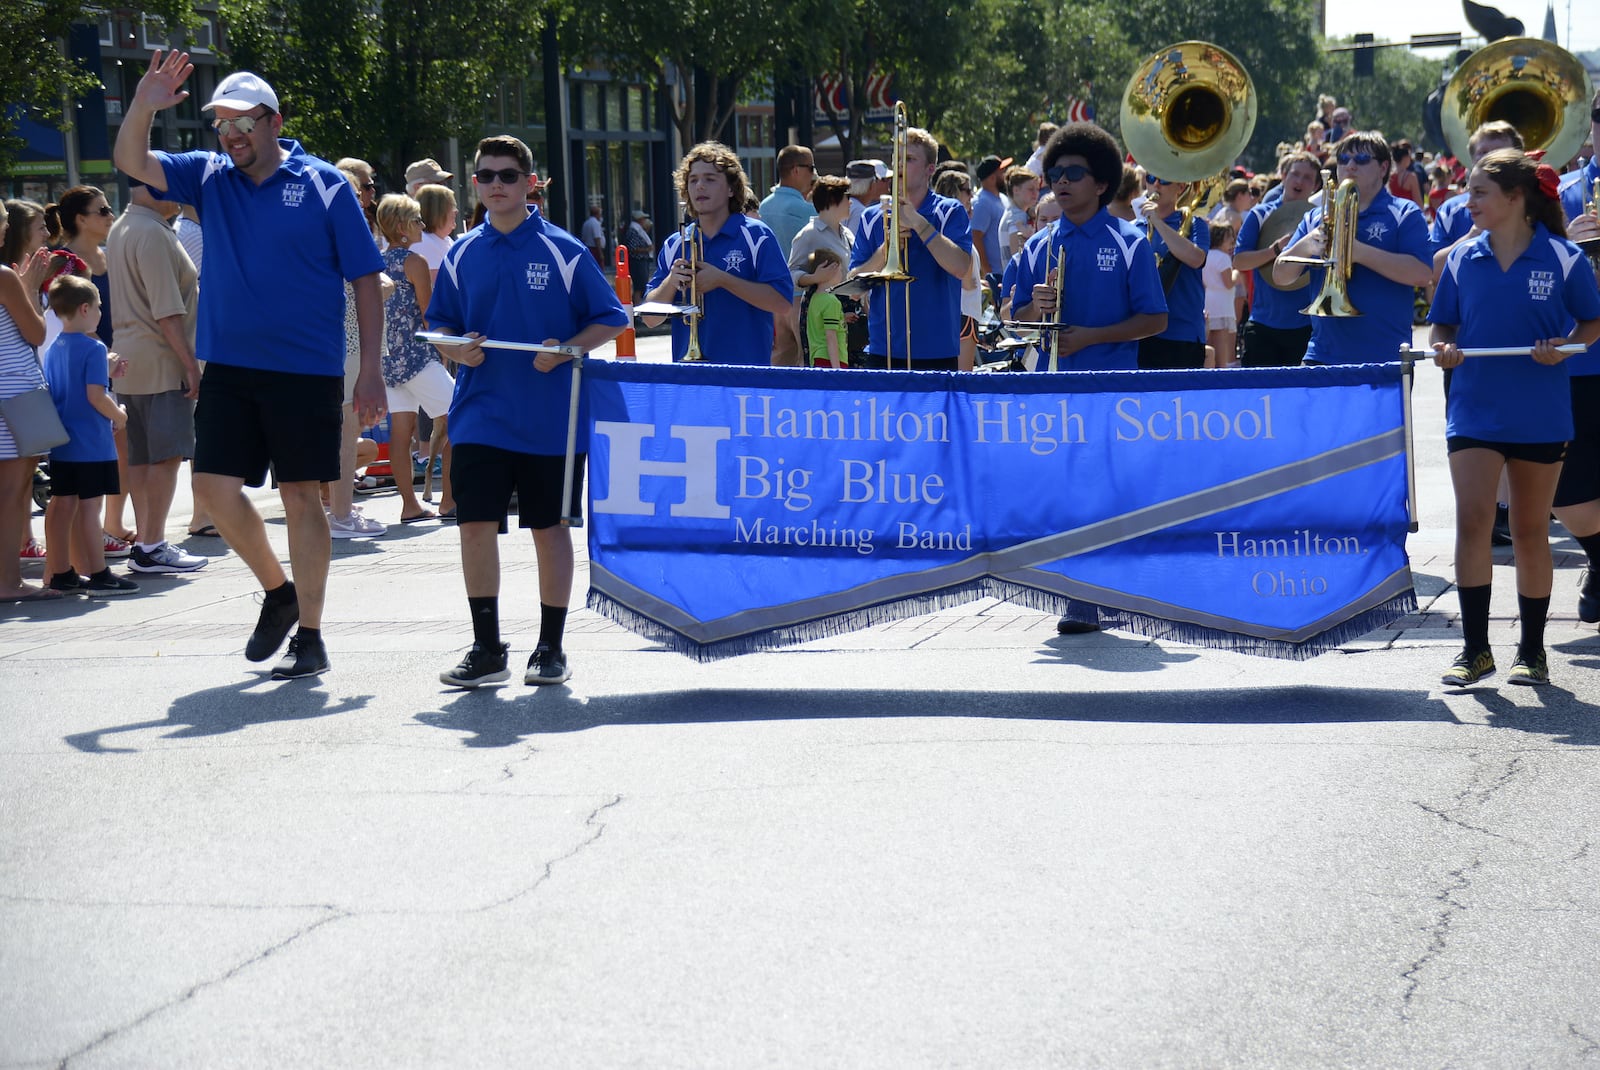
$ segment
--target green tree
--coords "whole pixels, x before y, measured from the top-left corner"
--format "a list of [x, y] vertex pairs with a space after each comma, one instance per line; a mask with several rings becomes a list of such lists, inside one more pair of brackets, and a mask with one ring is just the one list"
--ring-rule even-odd
[[[1423, 105], [1428, 94], [1438, 85], [1443, 67], [1442, 59], [1429, 59], [1401, 47], [1374, 50], [1375, 72], [1373, 77], [1354, 77], [1351, 52], [1324, 52], [1318, 65], [1317, 92], [1331, 95], [1351, 110], [1356, 128], [1381, 130], [1390, 141], [1408, 138], [1419, 145], [1423, 139]], [[1303, 121], [1309, 121], [1314, 111], [1314, 96], [1304, 109]]]
[[544, 10], [515, 0], [387, 0], [379, 6], [367, 0], [221, 0], [231, 43], [230, 66], [254, 70], [273, 83], [284, 100], [292, 134], [312, 152], [330, 158], [351, 155], [367, 159], [392, 184], [398, 184], [407, 162], [435, 151], [451, 136], [470, 138], [483, 128], [484, 101], [506, 72], [530, 68]]
[[[0, 39], [6, 42], [6, 59], [0, 63], [0, 113], [0, 171], [16, 160], [24, 142], [15, 133], [25, 114], [40, 122], [59, 124], [70, 130], [70, 117], [63, 121], [62, 100], [83, 96], [98, 87], [97, 78], [68, 56], [65, 40], [73, 23], [89, 19], [82, 0], [14, 0], [0, 6]], [[161, 17], [169, 27], [182, 27], [194, 24], [193, 8], [180, 0], [161, 0], [145, 5], [146, 13]]]

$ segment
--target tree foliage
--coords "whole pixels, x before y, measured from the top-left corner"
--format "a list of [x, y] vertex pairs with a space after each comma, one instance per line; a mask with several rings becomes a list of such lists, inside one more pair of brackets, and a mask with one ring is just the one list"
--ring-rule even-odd
[[[71, 24], [89, 19], [83, 0], [13, 0], [0, 6], [0, 39], [6, 42], [5, 56], [0, 61], [0, 171], [17, 158], [24, 143], [15, 133], [25, 115], [39, 122], [55, 122], [70, 130], [70, 115], [63, 117], [62, 100], [86, 95], [98, 86], [97, 78], [68, 56], [65, 43]], [[146, 12], [161, 17], [170, 28], [194, 25], [193, 9], [180, 0], [162, 0], [146, 5]]]
[[[1350, 108], [1357, 128], [1381, 130], [1390, 141], [1407, 138], [1420, 145], [1424, 134], [1423, 107], [1426, 97], [1439, 83], [1443, 65], [1442, 59], [1420, 56], [1404, 48], [1386, 48], [1374, 51], [1375, 73], [1373, 77], [1354, 77], [1351, 54], [1347, 52], [1328, 52], [1320, 58], [1317, 79], [1318, 91], [1334, 96], [1341, 104]], [[1309, 120], [1314, 110], [1308, 106], [1302, 120]]]
[[519, 76], [531, 66], [543, 12], [517, 0], [387, 0], [379, 6], [367, 0], [222, 0], [221, 9], [228, 25], [232, 68], [255, 70], [272, 83], [283, 99], [292, 134], [314, 153], [331, 159], [349, 155], [365, 158], [389, 181], [397, 185], [407, 162], [438, 151], [449, 137], [473, 138], [483, 127], [484, 101], [508, 71]]

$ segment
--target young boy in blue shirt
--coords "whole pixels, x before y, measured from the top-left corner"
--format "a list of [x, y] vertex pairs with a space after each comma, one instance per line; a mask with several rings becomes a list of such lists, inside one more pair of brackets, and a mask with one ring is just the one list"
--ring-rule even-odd
[[[71, 274], [59, 276], [49, 287], [49, 304], [62, 324], [62, 333], [44, 354], [44, 374], [61, 421], [71, 440], [51, 451], [52, 496], [46, 511], [47, 572], [51, 589], [103, 597], [137, 593], [140, 587], [129, 579], [114, 576], [105, 562], [100, 497], [120, 492], [114, 431], [126, 425], [126, 411], [109, 396], [108, 348], [94, 336], [102, 312], [99, 292], [92, 282]], [[75, 530], [80, 538], [85, 565], [93, 571], [87, 578], [78, 576], [67, 553]]]
[[508, 646], [500, 640], [498, 605], [500, 577], [497, 536], [504, 531], [512, 493], [518, 496], [520, 525], [531, 530], [536, 552], [541, 607], [540, 635], [524, 676], [525, 684], [561, 684], [571, 676], [561, 644], [575, 565], [570, 530], [559, 522], [568, 509], [580, 513], [589, 417], [586, 399], [579, 411], [572, 501], [562, 502], [573, 369], [571, 356], [484, 348], [485, 339], [570, 346], [585, 352], [612, 339], [628, 325], [628, 317], [593, 256], [576, 237], [549, 222], [524, 198], [535, 186], [530, 149], [515, 137], [495, 136], [480, 141], [472, 179], [486, 211], [485, 221], [454, 244], [441, 265], [426, 315], [430, 328], [474, 341], [441, 350], [460, 367], [448, 416], [454, 450], [451, 478], [457, 509], [464, 579], [474, 634], [473, 646], [457, 666], [441, 674], [441, 682], [466, 689], [507, 680]]

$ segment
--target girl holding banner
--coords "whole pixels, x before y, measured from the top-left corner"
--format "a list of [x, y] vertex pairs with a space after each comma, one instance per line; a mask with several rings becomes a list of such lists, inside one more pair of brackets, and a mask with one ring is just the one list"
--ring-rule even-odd
[[[1574, 427], [1562, 344], [1591, 345], [1600, 335], [1600, 294], [1590, 262], [1566, 237], [1555, 172], [1511, 148], [1487, 153], [1476, 165], [1468, 184], [1468, 210], [1482, 235], [1458, 245], [1447, 258], [1430, 315], [1436, 364], [1455, 369], [1448, 388], [1447, 441], [1456, 502], [1456, 578], [1466, 647], [1441, 678], [1449, 686], [1468, 686], [1496, 670], [1488, 638], [1496, 484], [1504, 468], [1511, 487], [1510, 519], [1515, 555], [1521, 637], [1509, 680], [1522, 685], [1549, 682], [1543, 638], [1552, 584], [1552, 559], [1548, 539], [1548, 519], [1565, 450]], [[1462, 350], [1476, 347], [1528, 347], [1528, 355], [1464, 359]]]

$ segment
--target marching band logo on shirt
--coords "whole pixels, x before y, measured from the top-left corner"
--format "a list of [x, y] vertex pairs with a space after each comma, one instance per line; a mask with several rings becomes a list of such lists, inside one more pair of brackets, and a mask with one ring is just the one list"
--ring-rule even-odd
[[1101, 272], [1115, 272], [1119, 258], [1118, 249], [1111, 247], [1100, 247], [1097, 251], [1097, 266]]
[[1531, 271], [1528, 280], [1528, 292], [1531, 299], [1539, 301], [1547, 301], [1554, 292], [1556, 284], [1554, 271]]
[[551, 276], [551, 265], [547, 263], [530, 262], [527, 267], [526, 277], [528, 287], [533, 290], [542, 291], [547, 290]]
[[306, 195], [306, 186], [302, 183], [286, 183], [283, 188], [282, 197], [283, 206], [300, 207]]
[[1389, 226], [1380, 220], [1374, 220], [1367, 225], [1363, 234], [1363, 240], [1370, 244], [1381, 241], [1387, 234]]
[[724, 270], [730, 273], [735, 273], [739, 271], [745, 262], [745, 258], [743, 253], [737, 250], [733, 250], [726, 254], [724, 261]]

